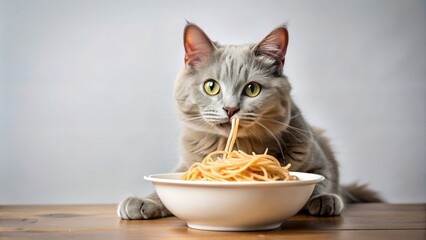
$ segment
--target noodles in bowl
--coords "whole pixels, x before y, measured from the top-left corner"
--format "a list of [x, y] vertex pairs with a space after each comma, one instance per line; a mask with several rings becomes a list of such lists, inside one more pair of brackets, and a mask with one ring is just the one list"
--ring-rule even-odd
[[[242, 151], [237, 151], [235, 150], [231, 152], [221, 151], [216, 151], [211, 153], [200, 163], [194, 163], [187, 172], [184, 173], [181, 178], [183, 180], [191, 180], [195, 181], [199, 180], [212, 181], [258, 181], [297, 180], [296, 175], [290, 175], [288, 169], [291, 165], [289, 164], [284, 167], [281, 167], [279, 162], [275, 157], [268, 155], [266, 150], [264, 154], [255, 154], [249, 155]], [[219, 156], [227, 156], [225, 157], [217, 157]]]
[[192, 165], [187, 172], [184, 173], [181, 178], [183, 180], [191, 180], [196, 181], [200, 180], [211, 181], [275, 181], [280, 180], [284, 181], [289, 180], [297, 180], [297, 177], [289, 174], [290, 163], [283, 167], [282, 167], [276, 158], [267, 154], [268, 149], [267, 148], [264, 154], [260, 154], [252, 153], [251, 155], [239, 150], [232, 151], [234, 145], [237, 137], [239, 121], [238, 117], [237, 118], [232, 119], [232, 123], [231, 131], [224, 151], [215, 151], [206, 156], [201, 163], [197, 162]]

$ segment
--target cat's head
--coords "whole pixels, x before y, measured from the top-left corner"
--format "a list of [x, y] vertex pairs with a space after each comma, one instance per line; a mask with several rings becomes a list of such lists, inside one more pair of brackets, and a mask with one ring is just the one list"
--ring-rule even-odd
[[288, 33], [285, 27], [277, 27], [257, 44], [235, 45], [221, 45], [211, 41], [201, 28], [188, 22], [184, 31], [185, 67], [177, 79], [175, 89], [175, 97], [179, 114], [184, 124], [192, 129], [221, 135], [228, 136], [230, 129], [230, 119], [234, 117], [240, 117], [239, 136], [249, 136], [253, 135], [260, 138], [264, 135], [277, 134], [285, 130], [290, 118], [290, 93], [291, 87], [286, 78], [282, 73], [288, 41]]

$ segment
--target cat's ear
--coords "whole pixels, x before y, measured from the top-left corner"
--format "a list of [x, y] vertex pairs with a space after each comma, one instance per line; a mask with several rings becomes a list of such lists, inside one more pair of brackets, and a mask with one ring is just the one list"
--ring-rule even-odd
[[287, 48], [289, 36], [288, 38], [288, 32], [285, 26], [280, 26], [267, 35], [264, 39], [254, 46], [252, 50], [255, 55], [259, 55], [266, 56], [275, 60], [275, 65], [279, 65], [277, 69], [281, 69], [284, 64], [285, 60], [285, 56]]
[[209, 56], [215, 48], [214, 44], [212, 42], [204, 32], [203, 30], [196, 25], [188, 22], [184, 30], [184, 37], [185, 59], [185, 64], [193, 66], [201, 60]]

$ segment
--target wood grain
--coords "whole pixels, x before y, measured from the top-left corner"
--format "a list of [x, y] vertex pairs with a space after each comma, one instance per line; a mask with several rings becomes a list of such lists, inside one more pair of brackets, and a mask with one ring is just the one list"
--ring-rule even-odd
[[189, 229], [183, 221], [175, 217], [171, 217], [162, 219], [134, 221], [128, 220], [120, 220], [116, 215], [116, 205], [81, 205], [17, 206], [0, 206], [0, 239], [122, 239], [224, 239], [228, 238], [237, 239], [274, 239], [281, 236], [289, 239], [426, 239], [426, 204], [356, 204], [349, 205], [340, 217], [316, 217], [305, 215], [298, 215], [285, 222], [280, 229], [270, 231], [250, 232], [214, 232]]

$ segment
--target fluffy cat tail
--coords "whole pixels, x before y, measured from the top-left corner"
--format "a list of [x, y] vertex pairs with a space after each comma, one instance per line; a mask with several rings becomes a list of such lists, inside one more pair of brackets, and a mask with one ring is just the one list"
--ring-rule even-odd
[[377, 192], [374, 191], [368, 188], [366, 184], [360, 185], [359, 185], [355, 183], [353, 184], [341, 186], [341, 195], [343, 198], [344, 202], [349, 203], [367, 203], [380, 202], [384, 202], [384, 201]]

